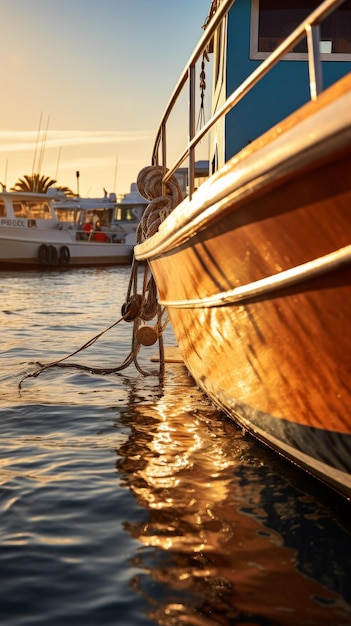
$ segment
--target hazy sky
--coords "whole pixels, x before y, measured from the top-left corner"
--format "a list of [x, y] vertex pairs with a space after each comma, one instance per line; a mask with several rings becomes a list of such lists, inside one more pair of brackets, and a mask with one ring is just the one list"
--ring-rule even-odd
[[80, 171], [79, 188], [81, 196], [102, 196], [104, 186], [108, 191], [127, 192], [142, 166], [149, 165], [154, 138], [160, 118], [177, 80], [202, 32], [211, 0], [0, 0], [1, 18], [0, 57], [1, 63], [0, 180], [10, 188], [21, 177], [34, 171], [57, 179], [59, 183], [77, 190], [76, 170]]

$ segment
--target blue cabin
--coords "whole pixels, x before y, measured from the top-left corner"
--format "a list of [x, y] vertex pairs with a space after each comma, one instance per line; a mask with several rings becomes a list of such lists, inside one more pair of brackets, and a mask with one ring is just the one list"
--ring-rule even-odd
[[[229, 12], [227, 22], [218, 29], [214, 39], [213, 78], [213, 111], [217, 110], [225, 100], [255, 69], [321, 2], [316, 0], [236, 0]], [[307, 47], [307, 42], [305, 38], [273, 68], [232, 110], [227, 117], [224, 126], [217, 125], [212, 138], [213, 151], [210, 163], [212, 173], [232, 156], [264, 132], [283, 119], [310, 99]], [[351, 0], [347, 0], [320, 25], [320, 48], [322, 68], [323, 89], [351, 71]]]

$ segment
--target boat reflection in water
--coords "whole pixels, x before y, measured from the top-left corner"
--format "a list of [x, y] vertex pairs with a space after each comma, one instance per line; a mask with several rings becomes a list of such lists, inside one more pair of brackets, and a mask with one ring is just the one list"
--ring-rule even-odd
[[[350, 535], [342, 522], [347, 504], [328, 492], [333, 501], [323, 502], [324, 491], [310, 479], [243, 434], [201, 394], [181, 364], [174, 364], [167, 372], [162, 393], [156, 400], [151, 390], [148, 398], [145, 378], [135, 385], [130, 407], [121, 418], [133, 429], [129, 439], [118, 451], [117, 467], [141, 506], [145, 507], [145, 519], [124, 523], [128, 532], [142, 544], [134, 564], [145, 571], [145, 575], [135, 577], [133, 584], [150, 606], [149, 617], [159, 624], [185, 625], [231, 624], [338, 625], [351, 623], [351, 599], [347, 590], [350, 570]], [[311, 489], [320, 490], [317, 500]]]

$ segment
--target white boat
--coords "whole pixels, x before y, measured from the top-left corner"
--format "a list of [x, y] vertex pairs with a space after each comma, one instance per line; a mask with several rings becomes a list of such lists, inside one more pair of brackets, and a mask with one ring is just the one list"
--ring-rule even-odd
[[[114, 216], [111, 223], [113, 225], [118, 225], [123, 227], [128, 233], [132, 232], [136, 233], [137, 228], [141, 219], [143, 213], [149, 202], [141, 196], [137, 188], [137, 184], [135, 182], [131, 184], [130, 191], [122, 196], [123, 197], [115, 203]], [[115, 194], [110, 194], [109, 197], [111, 200], [116, 197]]]
[[68, 225], [73, 224], [78, 226], [78, 230], [83, 230], [85, 223], [94, 223], [98, 220], [102, 226], [103, 231], [109, 234], [112, 241], [123, 240], [127, 235], [134, 234], [134, 239], [128, 238], [128, 242], [136, 243], [136, 231], [141, 218], [142, 214], [148, 203], [139, 193], [136, 187], [136, 183], [132, 183], [129, 193], [125, 194], [118, 200], [115, 193], [106, 194], [104, 197], [88, 198], [79, 197], [67, 198], [66, 195], [63, 199], [55, 200], [54, 205], [56, 215], [61, 224]]
[[116, 220], [116, 198], [111, 196], [104, 198], [78, 198], [68, 199], [61, 193], [53, 189], [44, 194], [29, 192], [4, 191], [0, 192], [0, 269], [36, 269], [66, 267], [108, 266], [127, 264], [131, 262], [133, 247], [135, 243], [135, 231], [138, 221], [138, 214], [134, 219]]

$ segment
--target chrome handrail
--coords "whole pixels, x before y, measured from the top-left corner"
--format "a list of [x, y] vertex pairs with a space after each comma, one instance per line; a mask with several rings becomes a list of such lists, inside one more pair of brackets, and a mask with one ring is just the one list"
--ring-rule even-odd
[[[307, 37], [307, 48], [309, 72], [310, 94], [312, 100], [316, 99], [323, 87], [322, 82], [322, 73], [319, 46], [320, 36], [319, 27], [320, 23], [346, 0], [326, 0], [305, 19], [240, 85], [227, 99], [224, 103], [201, 129], [195, 134], [195, 67], [197, 62], [210, 43], [217, 28], [227, 15], [235, 0], [223, 0], [218, 9], [208, 24], [204, 33], [185, 67], [171, 96], [165, 110], [157, 132], [152, 154], [152, 165], [159, 165], [159, 150], [161, 145], [162, 155], [161, 162], [163, 169], [163, 184], [167, 182], [185, 160], [189, 156], [189, 198], [191, 198], [194, 188], [194, 154], [195, 148], [218, 120], [229, 112], [280, 60], [304, 38]], [[189, 141], [185, 149], [177, 160], [171, 167], [167, 167], [167, 138], [166, 134], [167, 122], [178, 98], [189, 80]]]

